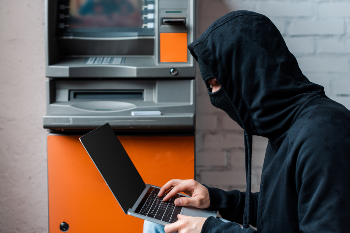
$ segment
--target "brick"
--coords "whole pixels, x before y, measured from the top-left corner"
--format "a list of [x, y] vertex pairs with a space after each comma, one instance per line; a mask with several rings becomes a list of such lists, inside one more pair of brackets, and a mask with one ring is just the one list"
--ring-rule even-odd
[[223, 115], [221, 119], [222, 119], [222, 129], [225, 130], [241, 130], [243, 133], [243, 129], [233, 120], [226, 114], [224, 115]]
[[226, 156], [227, 152], [226, 151], [216, 150], [204, 150], [206, 151], [201, 151], [197, 152], [196, 157], [196, 165], [199, 166], [227, 166]]
[[259, 148], [257, 149], [253, 148], [252, 153], [252, 164], [253, 170], [258, 167], [263, 167], [264, 160], [266, 151], [266, 148]]
[[349, 17], [350, 15], [350, 3], [348, 2], [328, 2], [324, 3], [320, 3], [318, 11], [319, 11], [319, 16], [322, 17]]
[[260, 169], [256, 169], [252, 170], [252, 177], [251, 182], [252, 186], [260, 187], [261, 180], [262, 168], [258, 168]]
[[199, 37], [213, 22], [222, 16], [223, 15], [217, 15], [219, 16], [210, 17], [206, 16], [200, 17], [200, 19], [201, 20], [197, 21], [197, 37]]
[[285, 21], [272, 19], [271, 20], [280, 32], [282, 34], [280, 35], [284, 35], [286, 34], [286, 30]]
[[197, 122], [196, 125], [197, 129], [204, 130], [213, 130], [217, 129], [217, 117], [215, 116], [209, 116], [201, 115], [197, 115], [197, 119], [196, 117]]
[[208, 95], [208, 90], [205, 84], [205, 83], [200, 75], [200, 72], [198, 68], [197, 74], [199, 74], [199, 77], [196, 78], [196, 89], [197, 95]]
[[206, 0], [200, 0], [202, 1], [198, 1], [198, 6], [197, 4], [199, 16], [201, 19], [205, 17], [213, 17], [218, 18], [230, 12], [238, 10], [254, 10], [254, 3], [252, 3], [245, 1], [240, 0], [242, 1], [237, 0], [233, 1], [227, 0], [220, 1]]
[[[235, 1], [229, 0], [223, 0], [222, 2], [231, 10], [229, 11], [244, 10], [248, 10], [253, 11], [255, 9], [255, 5], [254, 2], [251, 2], [243, 0], [233, 0]], [[210, 0], [208, 1], [213, 1], [211, 0]]]
[[244, 138], [243, 134], [233, 133], [222, 133], [220, 134], [205, 134], [203, 140], [203, 146], [204, 148], [223, 149], [230, 149], [234, 148], [243, 147], [244, 149]]
[[229, 165], [234, 169], [238, 167], [238, 168], [242, 168], [245, 169], [245, 153], [243, 148], [241, 149], [235, 149], [228, 152], [229, 161]]
[[252, 193], [255, 193], [260, 191], [260, 185], [258, 186], [252, 185], [251, 190]]
[[348, 70], [348, 62], [349, 62], [347, 57], [331, 57], [327, 56], [329, 57], [301, 57], [297, 58], [299, 66], [303, 72], [347, 72]]
[[318, 53], [347, 53], [345, 41], [340, 41], [336, 39], [323, 39], [317, 42], [317, 49]]
[[201, 131], [197, 130], [196, 132], [195, 139], [195, 147], [196, 153], [197, 153], [203, 149], [203, 133], [202, 135]]
[[290, 35], [340, 35], [344, 34], [345, 31], [344, 22], [343, 20], [336, 20], [328, 21], [330, 20], [324, 21], [326, 20], [320, 21], [299, 20], [291, 23], [290, 28]]
[[268, 139], [264, 137], [258, 136], [253, 136], [253, 148], [258, 148], [256, 149], [261, 148], [259, 149], [263, 148], [266, 148], [268, 141]]
[[[334, 90], [335, 95], [337, 96], [350, 97], [350, 81], [347, 81], [343, 80], [341, 81], [337, 81], [333, 82]], [[350, 98], [349, 99], [350, 101]]]
[[273, 2], [269, 1], [271, 2], [261, 2], [257, 3], [256, 8], [257, 12], [261, 13], [267, 16], [268, 17], [308, 17], [312, 16], [313, 11], [312, 10], [312, 3], [310, 2], [299, 2], [301, 1], [295, 2], [291, 2], [287, 1], [283, 2]]
[[232, 171], [205, 171], [201, 172], [201, 181], [205, 184], [211, 186], [215, 185], [218, 186], [226, 186], [233, 185], [244, 186], [246, 185], [245, 170], [243, 169], [236, 169]]
[[350, 39], [346, 39], [348, 40], [345, 40], [345, 49], [347, 53], [350, 53]]
[[[229, 165], [234, 168], [237, 167], [245, 168], [245, 154], [244, 149], [238, 150], [240, 149], [236, 149], [228, 152], [229, 158]], [[259, 168], [263, 166], [264, 159], [265, 157], [266, 147], [264, 148], [253, 148], [252, 153], [252, 164], [253, 170], [258, 167], [260, 167]]]
[[203, 1], [199, 1], [198, 7], [198, 11], [199, 16], [202, 20], [204, 18], [211, 17], [218, 18], [230, 12], [231, 11], [226, 5], [221, 3], [221, 2], [216, 1], [202, 0]]
[[304, 37], [293, 38], [293, 37], [291, 38], [284, 38], [285, 41], [287, 46], [291, 53], [296, 54], [310, 54], [314, 53], [315, 49], [314, 48], [314, 43], [313, 39]]

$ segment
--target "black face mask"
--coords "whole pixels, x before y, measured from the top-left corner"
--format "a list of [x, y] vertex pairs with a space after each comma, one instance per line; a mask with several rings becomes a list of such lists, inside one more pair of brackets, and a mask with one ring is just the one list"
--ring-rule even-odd
[[208, 88], [208, 91], [211, 103], [213, 106], [222, 110], [227, 113], [230, 117], [232, 119], [236, 122], [243, 128], [240, 119], [237, 114], [235, 109], [232, 104], [230, 100], [225, 93], [221, 87], [218, 91], [217, 91], [214, 93], [211, 92], [211, 88]]
[[204, 81], [207, 86], [210, 99], [211, 102], [213, 106], [218, 108], [226, 112], [230, 117], [232, 119], [236, 122], [243, 128], [240, 119], [237, 114], [231, 102], [223, 90], [223, 88], [221, 88], [217, 91], [214, 93], [212, 93], [212, 88], [208, 85], [208, 81], [213, 78], [214, 78], [211, 72], [207, 66], [203, 63], [203, 61], [198, 58], [198, 62], [201, 74]]

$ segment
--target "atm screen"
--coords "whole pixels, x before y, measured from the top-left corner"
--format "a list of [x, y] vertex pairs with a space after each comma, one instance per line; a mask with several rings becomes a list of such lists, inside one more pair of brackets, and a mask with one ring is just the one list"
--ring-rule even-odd
[[150, 36], [154, 36], [154, 0], [71, 0], [63, 2], [65, 4], [59, 4], [58, 23], [58, 36], [81, 37], [97, 37], [101, 38], [108, 37], [127, 37]]
[[142, 0], [70, 0], [69, 10], [70, 16], [69, 28], [142, 28], [143, 23], [142, 14], [142, 10], [143, 4]]

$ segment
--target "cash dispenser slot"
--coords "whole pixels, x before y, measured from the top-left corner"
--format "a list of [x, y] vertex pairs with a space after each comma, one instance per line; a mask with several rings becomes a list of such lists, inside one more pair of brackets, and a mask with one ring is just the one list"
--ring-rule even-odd
[[140, 79], [103, 79], [99, 80], [71, 79], [48, 79], [46, 87], [47, 91], [47, 110], [46, 114], [43, 118], [44, 128], [54, 130], [73, 130], [82, 129], [86, 130], [98, 127], [105, 122], [109, 122], [114, 129], [129, 131], [151, 130], [176, 131], [193, 131], [195, 124], [195, 101], [194, 97], [195, 89], [195, 81], [186, 79], [159, 80], [155, 79], [142, 80]]
[[69, 93], [69, 100], [144, 100], [143, 90], [70, 90]]
[[163, 18], [162, 20], [162, 24], [167, 25], [186, 25], [186, 19], [184, 18]]

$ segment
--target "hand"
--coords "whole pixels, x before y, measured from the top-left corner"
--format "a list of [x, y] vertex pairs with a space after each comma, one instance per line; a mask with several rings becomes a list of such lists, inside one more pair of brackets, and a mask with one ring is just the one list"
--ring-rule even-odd
[[157, 196], [162, 197], [166, 193], [167, 193], [163, 200], [164, 201], [168, 200], [179, 192], [184, 192], [192, 197], [181, 197], [177, 198], [174, 202], [176, 206], [189, 206], [204, 209], [209, 207], [210, 205], [209, 193], [207, 188], [194, 180], [185, 180], [173, 179], [165, 184], [160, 190]]
[[200, 233], [205, 221], [206, 221], [206, 218], [200, 217], [193, 217], [182, 215], [178, 214], [180, 215], [177, 215], [178, 219], [179, 220], [174, 223], [170, 224], [166, 226], [165, 225], [164, 231], [167, 233], [177, 232], [180, 233]]

